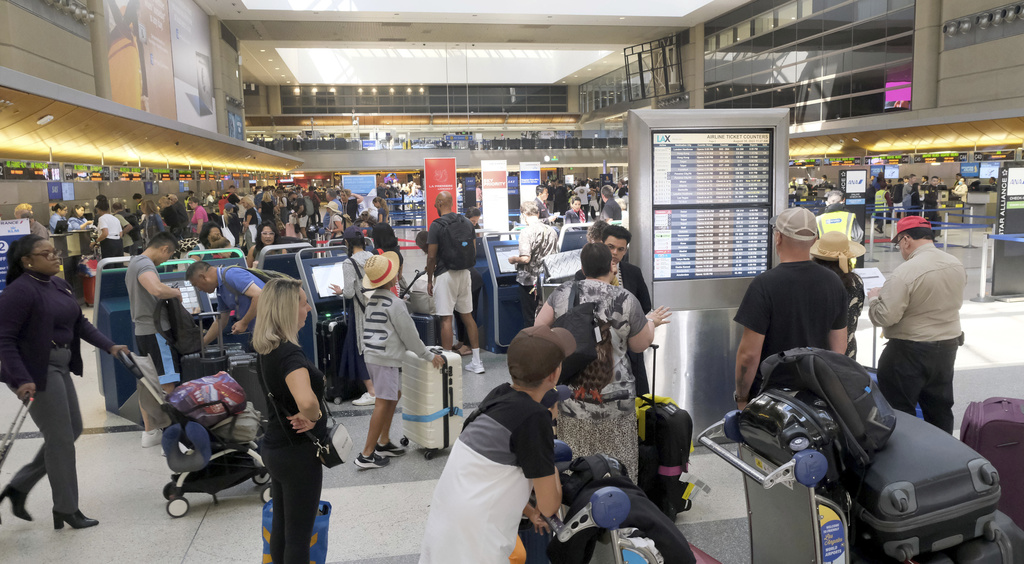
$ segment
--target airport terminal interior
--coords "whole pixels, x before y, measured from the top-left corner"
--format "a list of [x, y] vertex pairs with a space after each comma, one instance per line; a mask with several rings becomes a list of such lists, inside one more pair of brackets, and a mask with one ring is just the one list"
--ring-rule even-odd
[[[86, 317], [117, 343], [135, 348], [122, 259], [91, 258], [89, 227], [54, 229], [51, 205], [93, 220], [100, 195], [134, 210], [133, 194], [162, 207], [191, 198], [219, 222], [227, 192], [320, 194], [342, 189], [368, 197], [360, 212], [386, 213], [400, 243], [406, 279], [427, 268], [427, 256], [414, 242], [435, 216], [431, 203], [443, 190], [453, 194], [459, 213], [476, 206], [483, 213], [475, 267], [484, 282], [475, 316], [480, 326], [482, 372], [462, 371], [462, 413], [469, 415], [495, 386], [511, 381], [505, 349], [524, 324], [515, 267], [521, 204], [532, 200], [538, 186], [585, 187], [596, 213], [617, 203], [632, 239], [625, 259], [642, 273], [653, 304], [673, 311], [642, 358], [655, 395], [670, 397], [693, 417], [693, 450], [679, 480], [692, 484], [689, 508], [674, 517], [675, 527], [713, 563], [836, 562], [823, 528], [785, 529], [795, 510], [817, 517], [823, 503], [771, 512], [761, 487], [739, 469], [745, 448], [721, 437], [706, 447], [697, 437], [732, 411], [737, 350], [744, 328], [732, 320], [752, 278], [778, 264], [768, 219], [794, 206], [822, 215], [836, 189], [863, 235], [864, 256], [856, 264], [867, 289], [882, 284], [904, 262], [895, 219], [919, 209], [932, 222], [938, 248], [960, 261], [966, 273], [959, 316], [964, 336], [955, 363], [952, 440], [958, 444], [968, 405], [995, 397], [1024, 398], [1024, 114], [1024, 73], [1017, 53], [1024, 47], [1024, 2], [1001, 0], [702, 0], [470, 2], [243, 0], [0, 0], [0, 250], [33, 228], [50, 227], [62, 270]], [[184, 493], [188, 505], [168, 501], [169, 462], [159, 446], [145, 449], [134, 381], [126, 368], [83, 342], [84, 375], [74, 379], [85, 429], [75, 445], [81, 511], [101, 524], [95, 528], [53, 530], [50, 485], [42, 479], [26, 501], [33, 521], [21, 520], [0, 498], [0, 562], [265, 562], [261, 476], [216, 493]], [[430, 451], [413, 441], [407, 454], [378, 469], [360, 469], [351, 462], [325, 470], [321, 499], [332, 505], [325, 563], [418, 563], [432, 497], [448, 458], [448, 449]], [[344, 251], [315, 251], [330, 241], [322, 228], [326, 196], [305, 225], [274, 226], [294, 244], [257, 264], [301, 279], [314, 308], [298, 338], [310, 361], [337, 368], [325, 350], [342, 344], [320, 336], [345, 325], [344, 303], [322, 287], [339, 272]], [[31, 417], [12, 435], [20, 401], [5, 390], [0, 393], [0, 487], [35, 456], [44, 439]], [[933, 548], [953, 554], [961, 543], [1010, 537], [1015, 547], [979, 559], [918, 561], [1024, 563], [1024, 535], [993, 533], [981, 524], [967, 537], [942, 537]], [[856, 323], [857, 363], [873, 372], [888, 341], [865, 307]], [[373, 407], [351, 403], [359, 394], [328, 406], [359, 448], [368, 433]], [[549, 221], [566, 256], [583, 246], [585, 233], [566, 220], [568, 199]], [[397, 440], [425, 423], [401, 401], [390, 431]], [[1019, 472], [1001, 474], [1003, 504], [1024, 493]], [[604, 534], [591, 561], [614, 563], [616, 536]], [[160, 278], [181, 285], [192, 258], [184, 253]], [[815, 494], [799, 478], [773, 488], [800, 498]], [[241, 266], [241, 250], [204, 255]], [[765, 461], [750, 453], [763, 475], [788, 461]], [[194, 304], [207, 312], [216, 304], [199, 291]], [[898, 562], [890, 545], [886, 557], [866, 557], [863, 562]], [[922, 198], [911, 200], [909, 186], [920, 183]], [[607, 184], [611, 203], [596, 203]], [[548, 296], [558, 282], [538, 287]]]

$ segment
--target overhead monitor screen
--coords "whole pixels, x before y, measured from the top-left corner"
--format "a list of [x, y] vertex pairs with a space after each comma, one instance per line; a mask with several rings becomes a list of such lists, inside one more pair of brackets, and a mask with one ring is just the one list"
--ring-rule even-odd
[[885, 165], [884, 170], [884, 178], [889, 179], [899, 179], [899, 165]]
[[654, 280], [683, 280], [755, 276], [768, 268], [770, 257], [769, 221], [771, 213], [771, 191], [773, 136], [772, 130], [690, 130], [686, 131], [653, 131], [652, 155], [654, 234]]
[[519, 250], [518, 245], [510, 246], [495, 247], [495, 255], [498, 269], [500, 274], [510, 274], [516, 272], [516, 265], [509, 263], [508, 259], [511, 257], [515, 257], [519, 256]]
[[771, 133], [658, 133], [654, 135], [653, 160], [653, 193], [654, 205], [713, 205], [770, 202]]
[[1000, 162], [982, 162], [980, 165], [980, 170], [979, 175], [982, 180], [986, 181], [990, 178], [998, 178], [999, 176]]
[[312, 266], [311, 270], [314, 284], [314, 291], [316, 291], [319, 298], [328, 298], [333, 297], [337, 294], [330, 288], [332, 284], [343, 288], [344, 280], [343, 270], [342, 268], [343, 262], [337, 262], [335, 263]]

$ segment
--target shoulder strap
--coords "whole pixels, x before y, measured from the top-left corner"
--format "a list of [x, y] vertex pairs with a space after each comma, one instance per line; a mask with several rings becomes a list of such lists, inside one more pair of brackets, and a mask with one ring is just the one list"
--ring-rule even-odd
[[[366, 305], [359, 299], [359, 295], [363, 295], [362, 289], [357, 286], [357, 291], [352, 300], [359, 305], [361, 311], [365, 312]], [[360, 268], [356, 262], [353, 257], [349, 257], [348, 261], [350, 262], [356, 273], [357, 281], [362, 279], [362, 273]]]

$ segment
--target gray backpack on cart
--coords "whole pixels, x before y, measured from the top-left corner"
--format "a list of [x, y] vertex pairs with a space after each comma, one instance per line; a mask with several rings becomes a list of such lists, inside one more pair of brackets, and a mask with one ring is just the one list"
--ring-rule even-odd
[[797, 348], [770, 356], [761, 363], [760, 371], [765, 381], [764, 388], [787, 388], [808, 390], [826, 402], [839, 423], [843, 433], [843, 448], [847, 459], [863, 469], [873, 461], [876, 452], [884, 448], [896, 425], [896, 415], [864, 368], [847, 356], [823, 349], [809, 348]]

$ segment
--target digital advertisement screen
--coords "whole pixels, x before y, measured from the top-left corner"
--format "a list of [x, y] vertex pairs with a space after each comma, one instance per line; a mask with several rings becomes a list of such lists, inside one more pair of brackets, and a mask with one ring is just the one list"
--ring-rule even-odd
[[889, 179], [900, 179], [899, 173], [900, 169], [899, 165], [885, 165], [884, 174], [884, 178]]
[[771, 130], [723, 131], [653, 131], [652, 180], [654, 207], [653, 235], [654, 280], [682, 280], [755, 276], [768, 268], [770, 257], [769, 222], [771, 206], [772, 150], [773, 138]]

